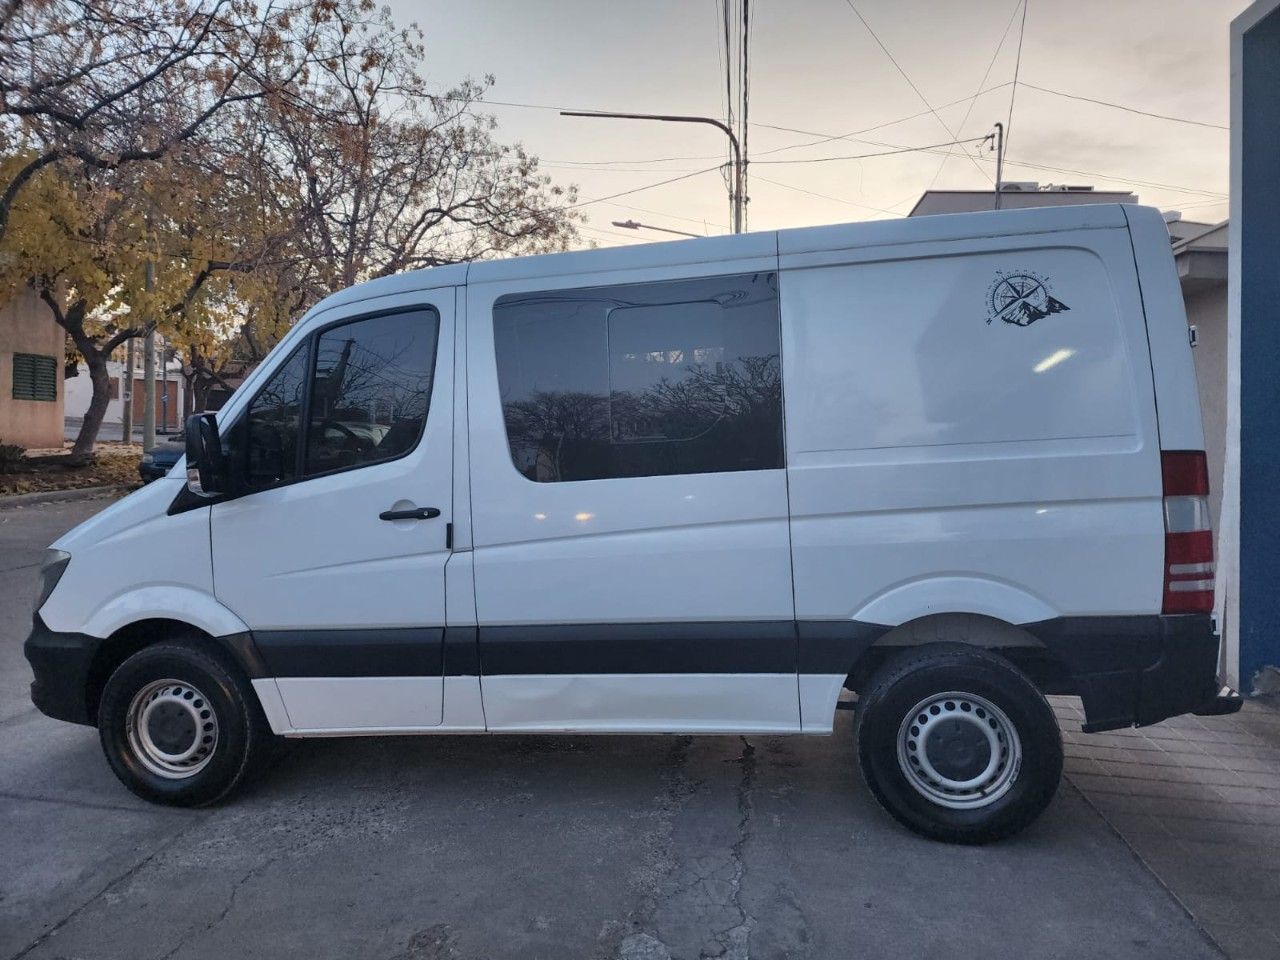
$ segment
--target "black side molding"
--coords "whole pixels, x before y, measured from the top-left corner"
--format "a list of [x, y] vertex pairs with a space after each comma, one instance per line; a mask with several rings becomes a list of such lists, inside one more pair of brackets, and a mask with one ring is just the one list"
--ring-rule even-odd
[[271, 630], [254, 632], [253, 638], [271, 677], [350, 677], [443, 676], [444, 627], [420, 628]]

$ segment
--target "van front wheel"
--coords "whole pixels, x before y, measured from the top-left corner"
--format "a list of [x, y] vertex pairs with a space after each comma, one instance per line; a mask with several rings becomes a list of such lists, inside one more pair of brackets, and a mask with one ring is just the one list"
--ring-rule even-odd
[[857, 750], [864, 779], [881, 805], [902, 824], [927, 837], [951, 842], [984, 843], [1010, 836], [1030, 824], [1047, 807], [1059, 783], [1062, 765], [1061, 737], [1051, 709], [1027, 676], [1007, 661], [978, 648], [943, 644], [907, 650], [885, 663], [872, 679], [859, 703]]
[[250, 684], [216, 651], [209, 650], [198, 641], [183, 640], [149, 646], [125, 660], [110, 676], [101, 695], [98, 719], [100, 741], [113, 772], [132, 792], [149, 801], [179, 806], [204, 806], [225, 797], [246, 777], [271, 735]]

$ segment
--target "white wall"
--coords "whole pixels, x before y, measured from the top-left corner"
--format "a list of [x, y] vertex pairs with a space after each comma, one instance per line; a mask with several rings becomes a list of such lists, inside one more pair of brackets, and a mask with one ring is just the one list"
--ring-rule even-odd
[[[90, 404], [92, 392], [92, 382], [82, 362], [78, 375], [65, 380], [65, 405], [64, 416], [71, 418], [83, 418]], [[123, 384], [117, 391], [117, 398], [110, 401], [104, 419], [105, 423], [117, 424], [122, 422], [123, 401], [118, 397], [123, 393]], [[123, 362], [108, 361], [108, 375], [118, 380], [123, 376]]]
[[[80, 374], [65, 381], [65, 416], [69, 418], [83, 418], [90, 404], [92, 391], [91, 381], [82, 363]], [[124, 404], [123, 396], [127, 386], [124, 382], [124, 363], [119, 361], [108, 361], [108, 375], [121, 381], [118, 395], [110, 401], [103, 423], [122, 424]], [[168, 369], [168, 379], [179, 384], [178, 396], [182, 397], [182, 363], [177, 360], [171, 360]], [[135, 363], [135, 378], [142, 379], [142, 364], [140, 358]], [[160, 416], [159, 405], [159, 390], [157, 390], [157, 422]], [[161, 379], [158, 366], [156, 380]]]

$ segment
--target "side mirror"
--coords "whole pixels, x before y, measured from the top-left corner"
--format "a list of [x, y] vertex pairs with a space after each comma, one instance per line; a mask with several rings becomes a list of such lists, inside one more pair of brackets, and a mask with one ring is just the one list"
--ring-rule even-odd
[[201, 413], [188, 417], [185, 425], [187, 485], [191, 492], [200, 496], [209, 497], [228, 492], [227, 478], [219, 433], [215, 415], [211, 413]]

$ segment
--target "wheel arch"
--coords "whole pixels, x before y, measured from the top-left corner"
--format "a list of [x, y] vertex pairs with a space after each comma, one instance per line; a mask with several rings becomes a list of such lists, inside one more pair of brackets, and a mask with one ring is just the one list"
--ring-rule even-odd
[[942, 613], [925, 613], [894, 625], [859, 624], [852, 633], [841, 629], [837, 645], [842, 652], [840, 660], [827, 660], [828, 668], [838, 666], [839, 672], [800, 676], [802, 725], [805, 730], [824, 731], [831, 729], [842, 689], [858, 692], [890, 657], [904, 649], [942, 643], [967, 645], [996, 653], [1024, 672], [1043, 693], [1063, 693], [1071, 691], [1071, 674], [1068, 665], [1026, 627], [1002, 618], [980, 613], [953, 611]]
[[248, 630], [216, 637], [193, 623], [170, 617], [149, 617], [120, 626], [99, 644], [90, 663], [85, 685], [86, 708], [91, 721], [96, 722], [101, 695], [107, 680], [117, 667], [134, 654], [157, 643], [178, 638], [205, 640], [249, 680], [265, 677], [265, 666]]
[[998, 617], [968, 612], [948, 612], [923, 615], [888, 629], [863, 650], [852, 664], [846, 678], [845, 687], [857, 691], [884, 661], [902, 649], [942, 643], [960, 644], [984, 649], [1002, 656], [1027, 674], [1046, 693], [1061, 688], [1070, 675], [1068, 667], [1038, 638], [1025, 627]]
[[873, 597], [851, 616], [859, 622], [900, 626], [937, 614], [974, 614], [1010, 624], [1032, 623], [1057, 617], [1062, 614], [1045, 600], [1019, 585], [984, 576], [970, 575], [931, 576], [896, 584]]

